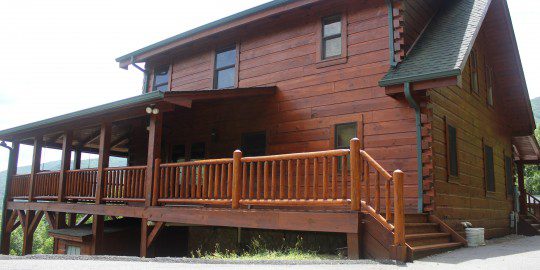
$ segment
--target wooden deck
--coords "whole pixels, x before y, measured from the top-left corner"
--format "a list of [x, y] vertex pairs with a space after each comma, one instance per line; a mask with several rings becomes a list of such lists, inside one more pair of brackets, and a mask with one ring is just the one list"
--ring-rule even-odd
[[[357, 259], [360, 255], [360, 232], [362, 211], [373, 218], [386, 230], [394, 236], [394, 246], [404, 245], [403, 173], [398, 170], [392, 174], [384, 169], [367, 153], [359, 149], [359, 139], [352, 139], [350, 149], [256, 157], [242, 157], [242, 152], [235, 151], [232, 158], [165, 164], [156, 159], [153, 165], [154, 172], [151, 184], [146, 181], [148, 166], [142, 166], [42, 172], [27, 175], [13, 175], [8, 197], [7, 209], [11, 211], [7, 228], [10, 232], [21, 223], [27, 236], [33, 233], [34, 217], [47, 216], [50, 221], [55, 219], [55, 213], [67, 214], [74, 213], [98, 216], [118, 216], [140, 218], [145, 226], [147, 221], [196, 225], [301, 231], [335, 232], [348, 234], [350, 256]], [[16, 222], [17, 217], [21, 220], [28, 218], [29, 212], [32, 216], [29, 221]], [[393, 255], [397, 258], [404, 258], [404, 255]]]

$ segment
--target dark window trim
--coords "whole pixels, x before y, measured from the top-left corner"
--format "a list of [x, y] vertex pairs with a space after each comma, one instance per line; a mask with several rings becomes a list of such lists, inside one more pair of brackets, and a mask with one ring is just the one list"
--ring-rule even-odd
[[[473, 48], [470, 53], [470, 60], [469, 58], [470, 64], [470, 91], [478, 95], [480, 94], [479, 84], [478, 67], [478, 57], [476, 49]], [[475, 79], [477, 80], [473, 80], [473, 77], [477, 78]]]
[[[488, 65], [486, 64], [485, 68], [486, 84], [486, 102], [489, 107], [493, 108], [494, 106], [494, 81], [493, 72], [492, 68]], [[491, 103], [490, 100], [490, 95], [491, 97]]]
[[[482, 148], [483, 156], [484, 176], [484, 188], [486, 195], [490, 194], [494, 194], [496, 191], [496, 186], [495, 167], [495, 159], [494, 161], [495, 155], [495, 148], [489, 144], [488, 143], [487, 144], [485, 139], [483, 139]], [[491, 179], [488, 179], [488, 165], [487, 161], [486, 151], [488, 147], [491, 148], [492, 154], [492, 158], [491, 156], [492, 161], [493, 177], [492, 182], [493, 180], [493, 190], [489, 190], [488, 187], [488, 181]]]
[[[460, 170], [459, 161], [459, 151], [458, 130], [457, 125], [446, 116], [444, 118], [444, 124], [446, 155], [446, 171], [447, 181], [451, 182], [458, 181], [459, 179]], [[455, 175], [451, 174], [450, 169], [451, 165], [450, 164], [450, 137], [449, 139], [450, 134], [449, 130], [449, 126], [453, 127], [456, 131], [456, 168], [457, 174]]]
[[[321, 36], [322, 40], [321, 45], [322, 46], [321, 51], [321, 60], [328, 60], [338, 58], [340, 58], [343, 53], [343, 46], [342, 46], [340, 55], [330, 56], [326, 56], [326, 42], [333, 39], [340, 38], [342, 39], [341, 41], [343, 42], [343, 19], [341, 15], [333, 15], [335, 16], [331, 16], [323, 18], [322, 17], [321, 23], [322, 30], [321, 28], [322, 35]], [[325, 37], [324, 34], [324, 27], [329, 24], [335, 23], [337, 22], [341, 23], [340, 24], [340, 32], [337, 34], [332, 35]]]
[[[218, 72], [232, 68], [235, 68], [235, 74], [234, 85], [230, 87], [226, 87], [228, 88], [232, 88], [237, 87], [238, 83], [238, 75], [239, 53], [239, 46], [238, 44], [234, 44], [229, 46], [223, 47], [220, 49], [215, 50], [215, 53], [213, 59], [213, 71], [214, 69], [213, 76], [213, 89], [218, 89], [217, 85], [218, 83]], [[236, 59], [234, 64], [232, 65], [225, 66], [220, 68], [217, 68], [217, 60], [218, 54], [229, 51], [232, 51], [230, 50], [235, 50], [236, 52], [235, 57]]]
[[[167, 85], [168, 87], [169, 92], [171, 88], [171, 76], [172, 78], [171, 65], [169, 64], [165, 65], [163, 65], [155, 67], [153, 70], [152, 92], [153, 91], [157, 91], [157, 88], [162, 86]], [[168, 75], [166, 83], [156, 84], [156, 71], [162, 68], [167, 68], [167, 75]]]
[[[323, 68], [335, 65], [347, 63], [348, 53], [348, 38], [347, 40], [348, 32], [348, 18], [346, 10], [338, 13], [325, 14], [321, 16], [318, 25], [316, 29], [317, 37], [317, 59], [316, 68]], [[341, 55], [331, 57], [327, 58], [324, 58], [325, 50], [325, 40], [337, 37], [338, 35], [335, 35], [331, 37], [324, 37], [324, 29], [325, 21], [336, 18], [340, 18], [341, 22], [341, 32], [338, 36], [341, 36], [341, 43], [342, 47], [341, 51]]]

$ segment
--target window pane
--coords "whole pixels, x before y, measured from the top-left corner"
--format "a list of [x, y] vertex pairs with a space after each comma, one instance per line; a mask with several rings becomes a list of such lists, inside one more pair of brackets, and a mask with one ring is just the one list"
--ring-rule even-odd
[[234, 68], [230, 68], [228, 69], [222, 70], [217, 72], [216, 85], [215, 89], [216, 88], [221, 89], [221, 88], [225, 88], [234, 87], [235, 83], [236, 69]]
[[221, 52], [217, 54], [216, 59], [216, 69], [219, 69], [227, 66], [231, 66], [236, 64], [236, 49], [232, 49], [232, 50]]
[[163, 84], [168, 83], [169, 79], [168, 73], [169, 69], [168, 65], [167, 67], [162, 67], [158, 69], [155, 70], [155, 76], [154, 85], [159, 85]]
[[185, 145], [175, 145], [172, 150], [172, 162], [184, 162], [185, 160]]
[[323, 41], [326, 43], [324, 45], [325, 49], [324, 54], [324, 58], [328, 58], [332, 57], [339, 56], [342, 54], [342, 40], [340, 36], [336, 38]]
[[453, 176], [458, 176], [458, 168], [457, 147], [457, 132], [455, 127], [449, 125], [448, 128], [448, 139], [449, 147], [448, 145], [449, 157], [449, 174]]
[[485, 146], [485, 163], [486, 183], [486, 190], [489, 191], [495, 191], [495, 184], [494, 167], [493, 152], [493, 148], [489, 146]]
[[336, 125], [335, 138], [335, 144], [336, 148], [349, 148], [350, 146], [350, 140], [353, 138], [357, 137], [357, 127], [356, 123], [350, 123], [348, 124], [344, 124]]
[[205, 158], [205, 143], [195, 143], [191, 145], [191, 154], [190, 158], [192, 161], [195, 160], [201, 160]]
[[266, 154], [266, 133], [264, 132], [258, 132], [260, 133], [255, 133], [243, 134], [242, 137], [242, 146], [241, 148], [243, 152], [244, 156], [261, 156]]
[[81, 255], [81, 251], [80, 247], [72, 246], [67, 246], [66, 255]]
[[342, 30], [341, 21], [338, 17], [337, 19], [331, 20], [329, 20], [324, 23], [323, 30], [323, 36], [326, 37], [341, 34], [341, 28]]

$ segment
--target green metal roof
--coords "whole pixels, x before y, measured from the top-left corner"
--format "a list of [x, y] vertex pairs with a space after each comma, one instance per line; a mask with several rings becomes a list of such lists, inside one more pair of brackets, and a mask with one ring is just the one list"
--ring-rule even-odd
[[456, 1], [447, 1], [441, 8], [438, 13], [433, 19], [409, 54], [405, 58], [397, 67], [391, 68], [379, 83], [380, 86], [385, 86], [401, 84], [408, 82], [422, 81], [440, 78], [460, 75], [465, 66], [468, 57], [491, 2], [491, 0], [458, 0]]
[[182, 39], [184, 39], [202, 32], [218, 27], [239, 19], [244, 18], [257, 13], [271, 9], [294, 2], [299, 0], [275, 0], [235, 14], [210, 23], [204, 25], [180, 34], [174, 36], [140, 49], [120, 57], [115, 60], [118, 62], [120, 62], [128, 60], [139, 55], [167, 45]]
[[111, 111], [124, 109], [124, 108], [140, 104], [150, 103], [161, 100], [165, 97], [165, 93], [161, 92], [153, 92], [145, 94], [121, 100], [90, 108], [59, 116], [28, 124], [4, 130], [0, 131], [0, 138], [19, 133], [23, 133], [53, 125], [59, 125], [76, 120], [81, 118], [98, 114], [103, 114]]

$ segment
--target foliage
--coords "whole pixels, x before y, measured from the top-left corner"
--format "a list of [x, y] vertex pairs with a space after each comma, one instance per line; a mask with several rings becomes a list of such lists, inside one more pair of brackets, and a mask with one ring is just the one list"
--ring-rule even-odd
[[[540, 194], [540, 166], [538, 165], [526, 165], [524, 169], [525, 187], [527, 191], [528, 192], [532, 194], [536, 195]], [[540, 125], [535, 131], [535, 136], [538, 141], [540, 141]], [[540, 103], [540, 99], [538, 99], [539, 104]]]
[[297, 240], [294, 247], [291, 248], [283, 247], [277, 250], [272, 250], [266, 247], [265, 243], [260, 236], [257, 238], [253, 238], [250, 243], [244, 251], [226, 250], [222, 251], [217, 243], [214, 251], [209, 253], [204, 253], [199, 249], [191, 254], [192, 258], [215, 259], [244, 260], [313, 260], [334, 259], [338, 259], [344, 256], [339, 255], [335, 256], [321, 255], [313, 251], [306, 251], [302, 250], [302, 239], [300, 236]]
[[[33, 245], [33, 254], [52, 254], [53, 252], [54, 239], [48, 235], [49, 226], [45, 219], [42, 219], [37, 228], [34, 234]], [[10, 255], [21, 255], [22, 251], [23, 241], [23, 235], [22, 230], [20, 225], [11, 235], [10, 250]]]

